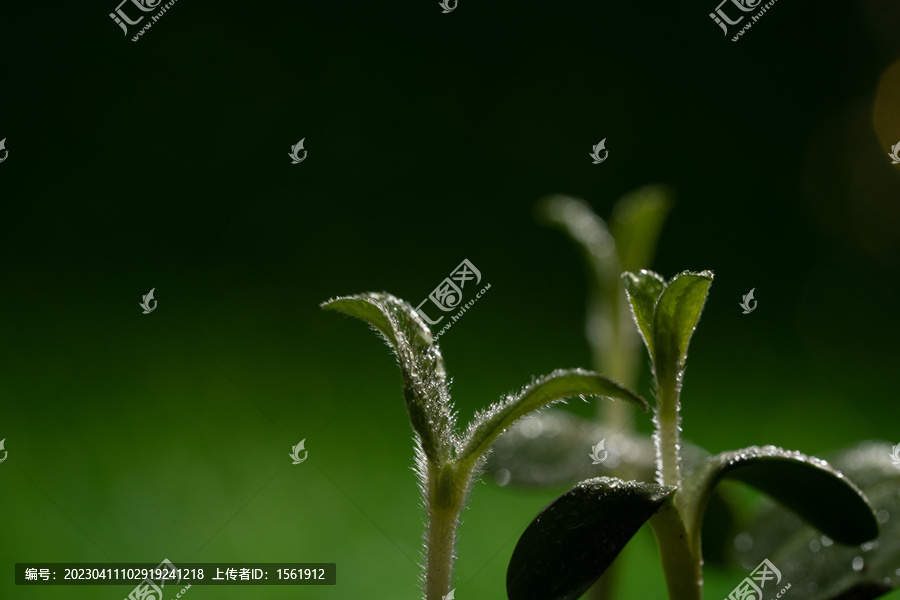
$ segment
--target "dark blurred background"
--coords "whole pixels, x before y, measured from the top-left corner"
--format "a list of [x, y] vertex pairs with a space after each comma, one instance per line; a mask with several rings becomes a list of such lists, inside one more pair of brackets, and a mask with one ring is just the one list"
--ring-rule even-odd
[[[668, 183], [677, 195], [653, 268], [668, 277], [684, 269], [712, 269], [717, 276], [692, 347], [683, 396], [685, 437], [713, 452], [767, 442], [815, 454], [870, 438], [900, 442], [896, 384], [900, 235], [900, 170], [886, 155], [900, 139], [900, 7], [886, 0], [833, 4], [780, 0], [735, 43], [709, 18], [716, 1], [685, 4], [650, 2], [460, 2], [449, 15], [433, 2], [219, 2], [179, 0], [135, 43], [109, 17], [118, 1], [5, 3], [0, 8], [0, 134], [10, 155], [1, 165], [0, 434], [10, 455], [0, 467], [0, 598], [124, 598], [132, 587], [13, 587], [15, 561], [149, 562], [283, 561], [337, 562], [336, 587], [190, 588], [189, 598], [414, 598], [422, 521], [398, 370], [387, 348], [362, 324], [317, 307], [331, 296], [383, 289], [417, 304], [466, 257], [492, 287], [440, 340], [461, 418], [555, 367], [591, 366], [584, 330], [585, 270], [577, 250], [563, 235], [534, 221], [533, 204], [549, 192], [583, 197], [604, 217], [618, 197], [647, 183]], [[520, 532], [557, 490], [521, 491], [485, 482], [478, 486], [461, 528], [455, 595], [461, 599], [504, 598], [505, 567]], [[652, 534], [642, 530], [633, 542], [621, 578], [624, 598], [665, 597]], [[747, 573], [738, 568], [706, 570], [708, 598], [724, 597]], [[288, 453], [303, 438], [310, 456], [304, 464], [291, 466]], [[587, 154], [604, 137], [610, 158], [595, 166]], [[753, 287], [759, 308], [745, 316], [737, 304]], [[287, 153], [303, 137], [308, 157], [294, 166]], [[152, 287], [159, 307], [145, 316], [138, 305]], [[640, 392], [651, 394], [645, 367]]]

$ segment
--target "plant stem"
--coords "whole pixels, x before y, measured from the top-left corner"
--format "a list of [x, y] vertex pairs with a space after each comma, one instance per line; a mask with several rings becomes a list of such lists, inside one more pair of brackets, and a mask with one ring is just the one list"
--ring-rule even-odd
[[658, 464], [657, 466], [659, 483], [663, 485], [680, 487], [681, 483], [680, 463], [681, 441], [679, 394], [677, 387], [674, 383], [670, 385], [665, 381], [659, 381], [658, 408], [655, 418], [657, 422], [657, 430], [654, 436], [657, 447]]
[[427, 515], [425, 600], [442, 600], [450, 591], [451, 587], [455, 545], [460, 513], [466, 497], [471, 478], [471, 471], [459, 471], [452, 466], [442, 467], [429, 463], [428, 468], [428, 504]]
[[[595, 370], [608, 375], [628, 387], [634, 387], [636, 376], [637, 337], [629, 313], [625, 314], [623, 310], [629, 310], [624, 290], [619, 286], [615, 286], [611, 292], [594, 291], [588, 311], [589, 338]], [[604, 425], [614, 432], [632, 433], [634, 429], [633, 418], [634, 408], [624, 402], [605, 402], [598, 404], [598, 417]]]
[[[612, 292], [604, 294], [598, 291], [593, 292], [587, 319], [588, 327], [592, 329], [588, 333], [595, 370], [607, 374], [621, 383], [633, 389], [636, 381], [637, 338], [623, 287], [615, 284]], [[635, 431], [633, 407], [624, 402], [600, 402], [598, 406], [598, 418], [603, 425], [614, 434], [630, 435]], [[591, 600], [610, 600], [613, 596], [615, 574], [622, 561], [618, 559], [611, 564], [590, 590]]]
[[699, 549], [692, 546], [681, 515], [673, 500], [668, 502], [657, 514], [650, 518], [650, 522], [656, 537], [670, 600], [702, 600], [702, 562]]

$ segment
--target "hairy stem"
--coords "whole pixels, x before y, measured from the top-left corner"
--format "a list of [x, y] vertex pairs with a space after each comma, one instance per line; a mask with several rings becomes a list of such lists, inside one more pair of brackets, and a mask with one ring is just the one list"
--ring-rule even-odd
[[429, 463], [428, 468], [428, 515], [426, 539], [426, 567], [425, 600], [442, 600], [451, 590], [454, 555], [459, 517], [467, 495], [472, 473], [459, 471], [451, 465], [443, 467]]
[[655, 417], [657, 428], [654, 437], [656, 442], [657, 458], [657, 480], [662, 485], [680, 487], [681, 483], [680, 463], [681, 453], [681, 438], [679, 394], [676, 386], [659, 382], [658, 407]]

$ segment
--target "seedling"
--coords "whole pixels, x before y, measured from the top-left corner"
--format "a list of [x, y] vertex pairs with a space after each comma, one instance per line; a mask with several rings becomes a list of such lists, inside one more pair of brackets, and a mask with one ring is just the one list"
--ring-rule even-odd
[[407, 410], [415, 436], [415, 465], [426, 514], [424, 549], [423, 593], [425, 600], [442, 600], [451, 592], [454, 553], [460, 514], [469, 496], [472, 485], [480, 475], [485, 457], [495, 439], [512, 424], [527, 414], [571, 397], [593, 396], [630, 402], [646, 412], [649, 408], [645, 400], [609, 377], [581, 369], [558, 370], [533, 381], [518, 392], [478, 412], [462, 433], [457, 431], [454, 408], [450, 398], [442, 355], [427, 326], [411, 305], [387, 293], [368, 293], [326, 301], [322, 306], [366, 321], [387, 341], [397, 358], [403, 378], [403, 391]]
[[681, 433], [680, 397], [689, 342], [700, 317], [714, 275], [710, 272], [684, 272], [667, 282], [655, 273], [646, 270], [622, 274], [635, 322], [650, 356], [657, 402], [655, 409], [656, 484], [602, 477], [583, 481], [548, 505], [528, 526], [515, 548], [507, 572], [507, 590], [510, 600], [575, 600], [603, 573], [642, 524], [650, 522], [657, 540], [670, 600], [700, 600], [702, 596], [702, 568], [701, 529], [706, 506], [718, 482], [729, 477], [759, 489], [799, 515], [831, 539], [842, 544], [859, 544], [878, 537], [878, 522], [866, 497], [855, 485], [822, 460], [770, 446], [755, 446], [710, 457], [683, 473]]

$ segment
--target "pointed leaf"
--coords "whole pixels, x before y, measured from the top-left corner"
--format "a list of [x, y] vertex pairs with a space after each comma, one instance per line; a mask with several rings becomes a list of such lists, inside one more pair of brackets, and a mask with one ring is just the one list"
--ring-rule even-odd
[[616, 203], [610, 223], [611, 232], [615, 241], [622, 271], [631, 271], [649, 267], [656, 250], [658, 240], [664, 222], [671, 208], [671, 194], [665, 186], [645, 186], [628, 194]]
[[878, 524], [867, 498], [855, 485], [824, 461], [772, 446], [754, 447], [723, 453], [712, 457], [694, 469], [685, 477], [678, 501], [684, 515], [687, 528], [695, 540], [699, 534], [707, 502], [713, 489], [723, 477], [728, 477], [749, 485], [765, 493], [796, 513], [832, 539], [844, 544], [858, 544], [875, 538], [878, 534]]
[[514, 549], [507, 572], [507, 592], [509, 600], [573, 600], [581, 596], [607, 568], [641, 526], [664, 505], [676, 488], [602, 477], [581, 482], [545, 507], [526, 529]]
[[646, 412], [649, 406], [642, 397], [606, 376], [579, 369], [572, 370], [558, 370], [531, 383], [515, 396], [509, 396], [502, 402], [493, 404], [487, 409], [477, 413], [469, 426], [461, 446], [460, 456], [463, 461], [475, 462], [483, 455], [498, 436], [521, 417], [531, 412], [573, 396], [598, 396], [630, 402], [637, 405]]
[[677, 389], [684, 366], [691, 337], [700, 317], [713, 277], [712, 271], [703, 271], [698, 273], [685, 271], [668, 282], [657, 303], [654, 324], [655, 345], [654, 368], [661, 388]]
[[404, 393], [409, 417], [427, 458], [435, 464], [444, 464], [450, 459], [455, 418], [452, 413], [444, 365], [438, 346], [434, 343], [430, 330], [411, 305], [387, 293], [368, 293], [355, 296], [332, 299], [322, 304], [322, 308], [338, 311], [365, 321], [381, 334], [394, 351], [402, 372]]
[[665, 282], [663, 278], [654, 272], [646, 270], [642, 270], [637, 273], [629, 272], [623, 273], [622, 277], [632, 310], [634, 318], [652, 360], [655, 360], [655, 316], [657, 303], [665, 288]]

